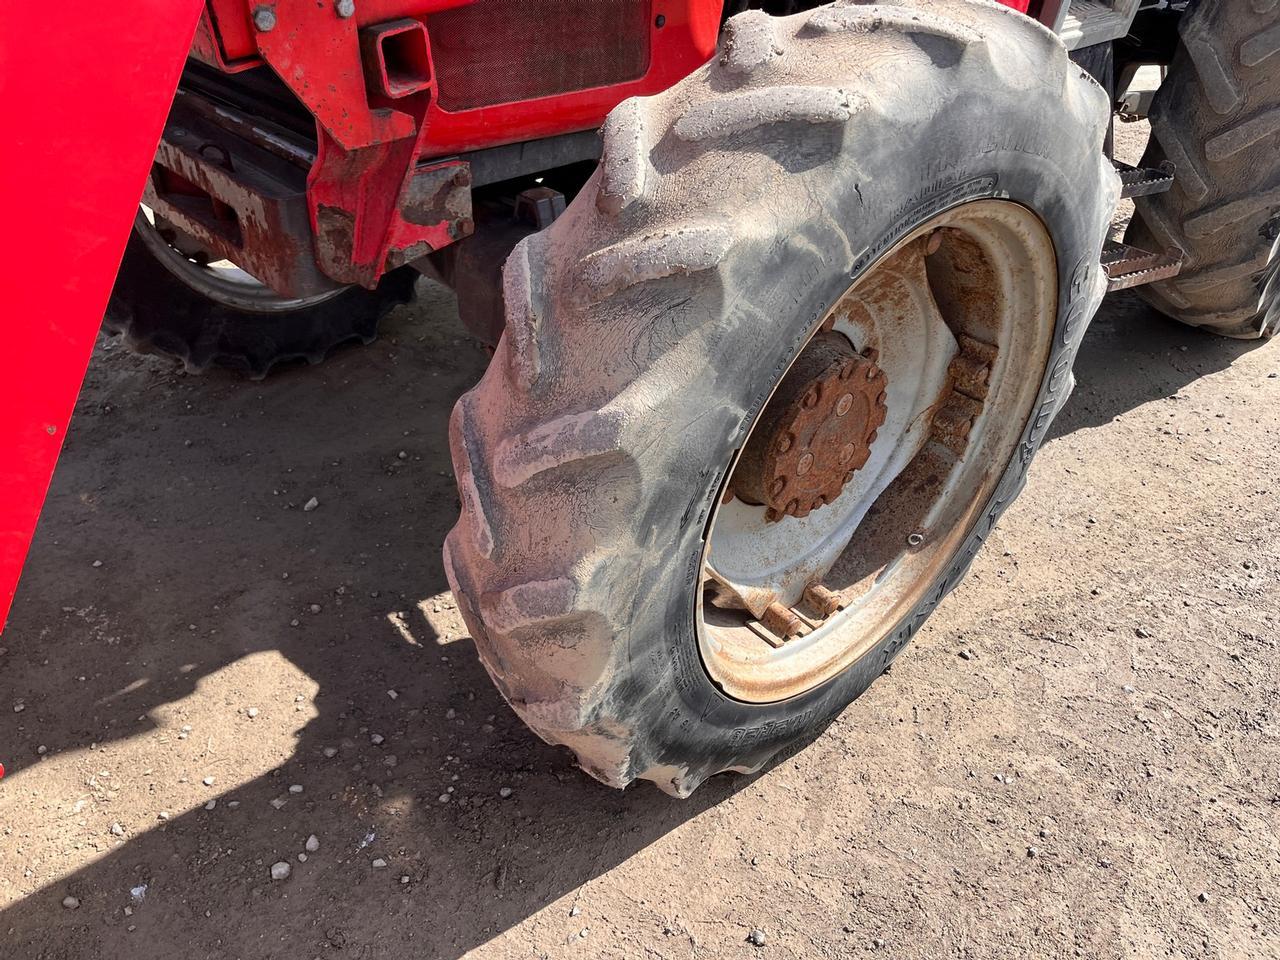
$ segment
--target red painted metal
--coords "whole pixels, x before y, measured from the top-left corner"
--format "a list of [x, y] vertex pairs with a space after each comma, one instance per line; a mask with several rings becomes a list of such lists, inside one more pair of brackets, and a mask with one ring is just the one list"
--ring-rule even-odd
[[[664, 90], [706, 62], [715, 52], [722, 0], [655, 0], [640, 22], [636, 43], [649, 45], [648, 69], [630, 81], [453, 113], [442, 109], [430, 32], [434, 15], [454, 15], [472, 5], [476, 15], [502, 8], [503, 0], [358, 0], [344, 17], [341, 4], [311, 0], [239, 0], [247, 14], [259, 55], [316, 117], [319, 150], [307, 184], [319, 265], [335, 281], [373, 286], [388, 266], [440, 249], [469, 232], [471, 224], [467, 215], [431, 222], [404, 214], [423, 162], [469, 150], [594, 128], [624, 98]], [[204, 26], [242, 23], [230, 0], [212, 0]], [[215, 59], [240, 62], [250, 55], [244, 46], [228, 46], [228, 32], [222, 31]], [[543, 39], [532, 31], [524, 51], [535, 60], [557, 52], [539, 47]], [[388, 75], [386, 43], [403, 45], [391, 52], [396, 78]], [[575, 7], [559, 0], [547, 6], [548, 16]]]
[[[0, 629], [7, 612], [93, 345], [149, 167], [202, 4], [200, 0], [136, 0], [124, 5], [72, 0], [53, 15], [36, 15], [24, 4], [0, 3], [0, 99], [6, 110], [6, 143], [0, 153], [0, 205], [13, 228], [3, 231], [0, 248], [4, 282], [0, 297], [5, 322], [0, 357]], [[103, 57], [103, 37], [111, 38], [111, 56]]]

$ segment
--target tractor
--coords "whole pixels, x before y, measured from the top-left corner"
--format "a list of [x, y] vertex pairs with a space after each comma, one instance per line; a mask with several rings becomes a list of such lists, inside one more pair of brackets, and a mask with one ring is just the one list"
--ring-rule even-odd
[[[642, 778], [679, 797], [720, 771], [752, 772], [832, 720], [882, 674], [960, 578], [1026, 480], [1032, 460], [1073, 387], [1072, 361], [1104, 294], [1129, 286], [1172, 319], [1227, 337], [1265, 338], [1280, 327], [1280, 0], [887, 0], [149, 0], [57, 18], [0, 12], [7, 104], [18, 114], [2, 179], [11, 195], [9, 340], [0, 373], [11, 394], [1, 429], [0, 599], [11, 594], [90, 351], [100, 329], [197, 372], [218, 364], [254, 377], [376, 337], [379, 321], [428, 276], [454, 289], [462, 323], [492, 355], [483, 379], [456, 402], [449, 430], [461, 515], [443, 546], [446, 574], [482, 661], [511, 707], [543, 739], [572, 749], [586, 772], [617, 788]], [[1150, 119], [1151, 142], [1137, 166], [1110, 156], [1114, 121]], [[1109, 238], [1119, 198], [1136, 198], [1123, 243]], [[1138, 89], [1141, 68], [1156, 68], [1158, 87]]]

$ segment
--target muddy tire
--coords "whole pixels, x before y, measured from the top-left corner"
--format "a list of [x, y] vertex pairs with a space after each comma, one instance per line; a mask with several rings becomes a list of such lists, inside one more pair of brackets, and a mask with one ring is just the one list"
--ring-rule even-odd
[[1155, 98], [1151, 113], [1152, 138], [1143, 163], [1151, 166], [1168, 159], [1176, 165], [1175, 185], [1166, 193], [1138, 199], [1126, 240], [1145, 249], [1181, 249], [1187, 257], [1180, 276], [1139, 288], [1139, 293], [1160, 311], [1181, 322], [1227, 336], [1248, 339], [1274, 335], [1280, 327], [1280, 4], [1273, 0], [1203, 0], [1182, 20], [1180, 48]]
[[[949, 0], [890, 6], [837, 5], [779, 20], [751, 12], [730, 20], [717, 59], [660, 97], [624, 102], [606, 121], [602, 166], [560, 221], [519, 244], [505, 268], [506, 332], [482, 381], [456, 404], [449, 433], [463, 509], [445, 545], [445, 568], [481, 658], [513, 709], [545, 740], [573, 748], [586, 772], [616, 787], [641, 777], [680, 797], [720, 770], [756, 771], [779, 750], [828, 723], [879, 675], [960, 577], [1003, 509], [1023, 486], [1028, 464], [1071, 386], [1070, 363], [1105, 288], [1097, 260], [1119, 186], [1100, 150], [1109, 112], [1105, 93], [1069, 60], [1058, 39], [1035, 23], [993, 5]], [[754, 418], [835, 300], [897, 242], [940, 213], [980, 198], [1005, 198], [1035, 211], [1052, 238], [1061, 280], [1047, 295], [1044, 373], [1036, 370], [1016, 447], [950, 558], [933, 575], [926, 597], [866, 654], [829, 681], [781, 702], [747, 703], [723, 693], [700, 660], [694, 612], [707, 523]]]
[[297, 309], [262, 311], [236, 308], [220, 303], [186, 284], [158, 259], [135, 228], [131, 234], [103, 322], [105, 332], [121, 335], [135, 352], [167, 355], [181, 361], [189, 373], [200, 373], [214, 365], [236, 370], [255, 380], [264, 377], [275, 364], [296, 360], [319, 363], [338, 345], [352, 341], [368, 343], [375, 338], [379, 321], [394, 307], [412, 300], [416, 273], [405, 268], [385, 276], [375, 291], [353, 286], [322, 302]]

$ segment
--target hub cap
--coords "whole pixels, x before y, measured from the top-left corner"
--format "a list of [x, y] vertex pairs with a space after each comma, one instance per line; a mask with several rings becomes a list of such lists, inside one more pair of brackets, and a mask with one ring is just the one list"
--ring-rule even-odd
[[870, 357], [860, 356], [843, 335], [822, 332], [812, 340], [780, 384], [735, 471], [730, 492], [750, 504], [766, 505], [765, 519], [773, 523], [785, 516], [802, 517], [837, 498], [848, 481], [867, 461], [878, 430], [885, 420], [886, 378]]
[[729, 697], [767, 703], [796, 696], [833, 678], [874, 647], [916, 607], [956, 554], [1015, 453], [1042, 381], [1051, 343], [1058, 280], [1052, 243], [1036, 215], [1009, 201], [983, 200], [963, 205], [931, 220], [889, 251], [833, 305], [773, 392], [730, 471], [723, 499], [709, 521], [697, 618], [700, 654], [710, 677]]

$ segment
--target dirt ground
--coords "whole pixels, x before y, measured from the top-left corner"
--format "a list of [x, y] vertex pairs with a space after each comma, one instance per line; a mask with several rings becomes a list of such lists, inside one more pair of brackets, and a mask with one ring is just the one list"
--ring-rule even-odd
[[620, 794], [598, 784], [525, 730], [493, 690], [466, 637], [441, 571], [440, 546], [457, 513], [445, 433], [453, 399], [479, 376], [486, 357], [462, 335], [449, 295], [429, 288], [418, 305], [394, 315], [379, 343], [251, 384], [226, 375], [189, 378], [161, 359], [131, 356], [116, 341], [99, 344], [0, 652], [0, 934], [0, 953], [11, 958], [221, 958], [846, 957], [1280, 957], [1280, 541], [1275, 482], [1280, 473], [1280, 346], [1215, 339], [1165, 322], [1128, 294], [1108, 299], [1090, 331], [1077, 367], [1078, 387], [1012, 509], [967, 579], [888, 674], [817, 739], [756, 777], [716, 777], [683, 803], [644, 784]]

